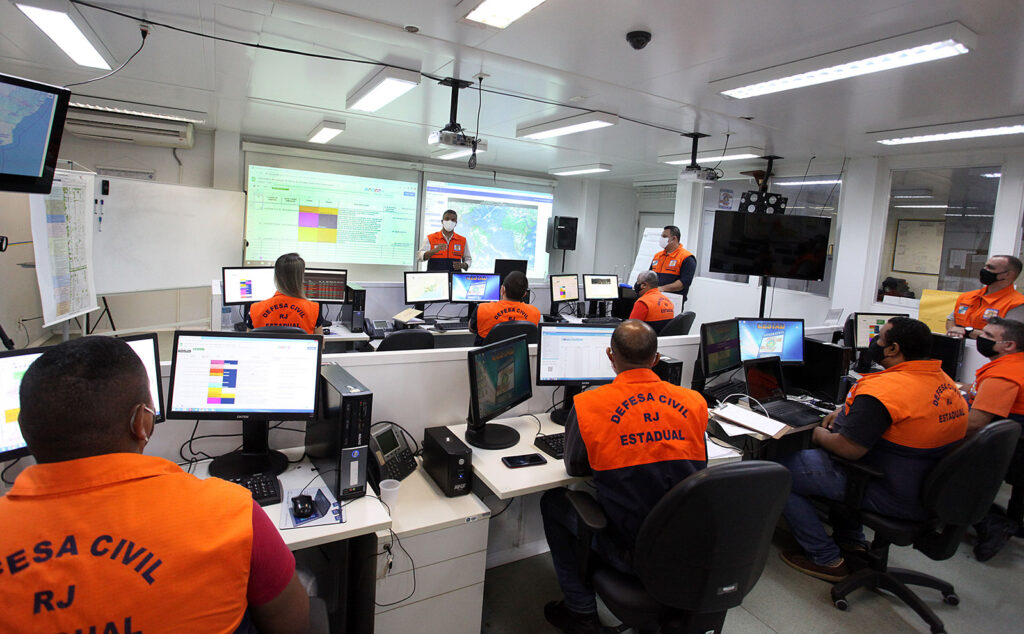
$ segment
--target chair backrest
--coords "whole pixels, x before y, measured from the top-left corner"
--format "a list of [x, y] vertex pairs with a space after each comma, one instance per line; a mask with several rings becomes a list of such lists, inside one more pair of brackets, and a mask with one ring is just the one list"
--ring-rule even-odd
[[658, 334], [660, 336], [687, 335], [689, 332], [695, 319], [695, 312], [691, 311], [686, 311], [676, 316], [666, 324]]
[[537, 344], [539, 337], [539, 330], [536, 324], [528, 321], [514, 320], [498, 323], [492, 328], [484, 340], [484, 345], [506, 340], [521, 335], [526, 335], [528, 344]]
[[262, 327], [254, 328], [251, 332], [276, 333], [283, 333], [306, 334], [306, 331], [299, 327], [291, 326], [264, 326]]
[[428, 331], [421, 329], [405, 329], [390, 333], [384, 338], [376, 349], [378, 352], [389, 351], [430, 349], [435, 348], [433, 335]]
[[772, 535], [790, 490], [790, 472], [779, 464], [761, 461], [742, 461], [708, 468], [686, 478], [667, 493], [646, 518], [639, 531], [633, 556], [633, 567], [650, 595], [660, 603], [683, 610], [699, 612], [718, 612], [740, 605], [745, 595], [754, 587], [764, 568]]

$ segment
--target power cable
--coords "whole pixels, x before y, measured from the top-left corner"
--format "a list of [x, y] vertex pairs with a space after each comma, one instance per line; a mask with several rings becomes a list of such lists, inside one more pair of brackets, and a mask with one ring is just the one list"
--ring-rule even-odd
[[101, 80], [111, 76], [123, 69], [126, 65], [134, 59], [143, 48], [150, 30], [146, 24], [141, 24], [140, 31], [142, 40], [139, 47], [128, 59], [115, 69], [104, 75], [91, 79], [78, 82], [69, 83], [64, 86], [66, 88], [73, 86], [86, 84]]

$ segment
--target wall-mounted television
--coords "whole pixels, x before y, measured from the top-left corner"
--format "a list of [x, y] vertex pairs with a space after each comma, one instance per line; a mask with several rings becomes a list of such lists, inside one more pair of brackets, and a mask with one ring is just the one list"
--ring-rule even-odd
[[49, 193], [52, 185], [71, 92], [67, 89], [7, 75], [0, 74], [0, 191], [8, 191], [32, 193]]

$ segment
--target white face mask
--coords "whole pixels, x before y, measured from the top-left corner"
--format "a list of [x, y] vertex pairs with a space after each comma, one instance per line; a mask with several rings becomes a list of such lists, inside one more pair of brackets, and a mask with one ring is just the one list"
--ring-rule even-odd
[[659, 246], [663, 249], [667, 247], [669, 242], [669, 238], [662, 235], [659, 239]]
[[448, 220], [442, 221], [442, 226], [444, 230], [449, 232], [453, 231], [457, 223], [454, 221]]

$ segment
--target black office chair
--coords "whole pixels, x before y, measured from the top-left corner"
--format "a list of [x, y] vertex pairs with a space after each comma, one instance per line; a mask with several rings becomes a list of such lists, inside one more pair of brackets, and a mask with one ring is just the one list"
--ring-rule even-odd
[[435, 348], [434, 341], [434, 336], [428, 331], [421, 329], [405, 329], [389, 333], [381, 342], [376, 350], [377, 352], [390, 351], [431, 349]]
[[695, 319], [695, 312], [691, 311], [686, 311], [676, 316], [666, 324], [658, 334], [658, 336], [688, 335], [693, 323]]
[[255, 328], [250, 332], [267, 333], [278, 333], [285, 334], [289, 333], [294, 334], [306, 334], [306, 331], [301, 328], [292, 326], [265, 326], [261, 327]]
[[597, 500], [584, 491], [571, 491], [566, 494], [580, 518], [579, 544], [583, 573], [610, 611], [625, 624], [644, 632], [721, 632], [727, 610], [739, 605], [758, 580], [764, 568], [772, 535], [790, 489], [791, 477], [787, 469], [773, 462], [743, 461], [713, 467], [687, 477], [666, 494], [641, 525], [631, 557], [635, 577], [604, 564], [589, 548], [593, 534], [607, 527], [607, 520]]
[[527, 335], [527, 344], [536, 344], [539, 339], [539, 330], [536, 324], [528, 321], [514, 320], [496, 324], [488, 333], [487, 337], [483, 341], [484, 346], [485, 345], [505, 340], [521, 335]]
[[870, 478], [882, 476], [881, 472], [859, 464], [840, 460], [849, 474], [845, 501], [829, 503], [835, 512], [844, 513], [874, 530], [875, 538], [864, 557], [867, 565], [833, 586], [830, 597], [840, 611], [848, 608], [847, 596], [858, 588], [882, 589], [894, 594], [926, 621], [934, 634], [944, 632], [944, 625], [931, 609], [906, 584], [939, 589], [946, 604], [956, 605], [960, 602], [951, 584], [929, 575], [913, 571], [888, 567], [889, 546], [912, 546], [934, 561], [946, 560], [954, 555], [966, 530], [985, 516], [1001, 484], [1021, 433], [1020, 424], [1010, 420], [1003, 420], [987, 426], [967, 439], [936, 463], [925, 480], [922, 491], [922, 501], [929, 518], [919, 521], [891, 518], [861, 508], [865, 488]]

